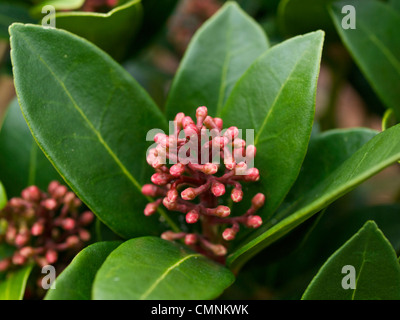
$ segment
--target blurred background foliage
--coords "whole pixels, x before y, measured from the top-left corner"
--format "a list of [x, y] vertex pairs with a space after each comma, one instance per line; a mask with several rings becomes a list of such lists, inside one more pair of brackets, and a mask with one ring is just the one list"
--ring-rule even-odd
[[[13, 0], [0, 0], [0, 124], [7, 107], [15, 96], [9, 52], [8, 27], [12, 22], [39, 23], [45, 15], [40, 12], [44, 4], [51, 4], [57, 9], [56, 20], [57, 27], [68, 30], [88, 39], [106, 51], [125, 67], [128, 71], [149, 93], [162, 110], [170, 84], [190, 40], [197, 29], [223, 5], [223, 0]], [[242, 269], [234, 285], [225, 292], [222, 299], [299, 299], [310, 281], [327, 258], [370, 219], [374, 219], [399, 254], [400, 250], [400, 171], [399, 166], [391, 166], [362, 185], [261, 253]], [[327, 6], [336, 0], [238, 0], [239, 5], [261, 25], [273, 45], [293, 36], [320, 29], [327, 33], [317, 91], [315, 132], [336, 128], [366, 127], [380, 130], [386, 108], [342, 41], [336, 30]], [[400, 7], [398, 0], [390, 0], [394, 10]]]

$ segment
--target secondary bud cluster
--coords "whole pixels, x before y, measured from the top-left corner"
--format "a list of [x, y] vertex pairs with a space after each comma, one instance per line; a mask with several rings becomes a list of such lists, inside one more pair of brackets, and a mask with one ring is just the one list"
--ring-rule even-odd
[[0, 260], [0, 271], [4, 271], [17, 266], [21, 266], [33, 262], [41, 266], [53, 264], [58, 261], [60, 252], [76, 253], [82, 248], [83, 244], [89, 240], [91, 236], [86, 228], [92, 223], [94, 216], [89, 210], [82, 213], [78, 212], [82, 204], [75, 194], [55, 180], [48, 185], [48, 192], [44, 192], [34, 185], [23, 190], [20, 197], [11, 198], [4, 209], [0, 211], [0, 243], [6, 243], [14, 248], [14, 252], [11, 257]]
[[[265, 201], [265, 196], [259, 192], [253, 197], [251, 207], [241, 216], [231, 217], [231, 208], [223, 204], [224, 195], [230, 194], [232, 201], [236, 203], [242, 201], [243, 197], [242, 182], [258, 181], [260, 177], [258, 169], [248, 167], [246, 159], [252, 162], [256, 153], [256, 147], [252, 145], [246, 146], [246, 141], [239, 138], [239, 128], [233, 127], [223, 130], [223, 119], [209, 117], [207, 108], [203, 106], [198, 108], [196, 112], [196, 121], [182, 113], [178, 113], [174, 121], [174, 133], [170, 136], [161, 133], [156, 135], [154, 139], [157, 146], [149, 151], [147, 161], [156, 171], [151, 178], [152, 184], [143, 185], [142, 194], [158, 199], [153, 202], [149, 203], [144, 210], [144, 215], [149, 216], [155, 213], [161, 204], [169, 210], [184, 213], [186, 222], [191, 225], [201, 221], [202, 233], [173, 232], [169, 231], [162, 234], [162, 238], [169, 240], [184, 239], [185, 243], [197, 250], [211, 256], [223, 256], [227, 254], [226, 242], [234, 239], [239, 230], [241, 225], [250, 228], [258, 228], [262, 223], [262, 218], [254, 213], [263, 206]], [[187, 144], [194, 140], [202, 142], [198, 146], [196, 152], [191, 154], [188, 161], [176, 156], [188, 151]], [[174, 164], [167, 168], [165, 158]], [[211, 135], [205, 135], [207, 129], [211, 131]], [[223, 160], [224, 168], [218, 164]], [[216, 162], [215, 154], [219, 155]], [[225, 230], [220, 230], [219, 225]]]

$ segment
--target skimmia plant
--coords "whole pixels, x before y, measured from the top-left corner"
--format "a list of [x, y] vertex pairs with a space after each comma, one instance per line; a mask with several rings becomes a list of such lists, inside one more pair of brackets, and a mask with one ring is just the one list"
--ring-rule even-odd
[[[64, 30], [48, 29], [33, 25], [14, 24], [9, 28], [14, 77], [18, 100], [10, 107], [0, 135], [1, 179], [5, 188], [0, 189], [0, 206], [7, 203], [4, 189], [13, 197], [18, 191], [12, 189], [10, 181], [21, 181], [23, 190], [27, 180], [40, 187], [55, 179], [64, 180], [96, 217], [99, 226], [103, 224], [119, 236], [118, 240], [99, 239], [79, 252], [68, 266], [56, 279], [56, 288], [47, 292], [45, 299], [211, 299], [220, 296], [238, 277], [244, 264], [267, 247], [289, 238], [333, 202], [367, 179], [400, 159], [400, 126], [396, 125], [382, 132], [360, 128], [312, 134], [317, 82], [324, 39], [323, 31], [315, 31], [294, 37], [272, 46], [260, 26], [234, 3], [228, 2], [196, 32], [173, 79], [165, 106], [158, 107], [145, 90], [112, 58], [90, 42]], [[336, 298], [368, 298], [369, 292], [376, 298], [400, 298], [400, 270], [395, 252], [374, 222], [369, 222], [326, 262], [303, 295], [304, 299], [329, 296]], [[352, 265], [359, 274], [357, 289], [340, 290], [343, 265]], [[19, 292], [24, 288], [30, 269], [9, 275], [7, 287]], [[32, 155], [19, 163], [11, 161], [23, 152]], [[20, 144], [14, 128], [18, 128], [27, 138]], [[375, 280], [383, 269], [385, 280]], [[301, 242], [305, 236], [301, 235], [294, 242]], [[28, 134], [27, 123], [34, 139]]]

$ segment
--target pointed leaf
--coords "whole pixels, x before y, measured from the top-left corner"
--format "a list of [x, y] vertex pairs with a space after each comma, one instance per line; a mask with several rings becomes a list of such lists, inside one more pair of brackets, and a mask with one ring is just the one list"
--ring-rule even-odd
[[[400, 119], [400, 38], [397, 33], [400, 27], [400, 13], [395, 11], [390, 5], [379, 1], [371, 0], [359, 1], [353, 0], [351, 1], [339, 2], [332, 5], [331, 14], [335, 24], [336, 28], [344, 43], [349, 50], [358, 65], [378, 95], [388, 108], [392, 108], [396, 114], [397, 118]], [[356, 29], [342, 29], [342, 23], [344, 15], [340, 12], [344, 5], [353, 5], [356, 11]]]
[[[363, 228], [349, 240], [329, 258], [312, 281], [301, 299], [308, 300], [396, 300], [400, 299], [400, 266], [397, 260], [396, 253], [386, 238], [373, 221], [368, 221]], [[349, 271], [342, 272], [343, 266], [350, 266], [354, 268], [355, 274], [351, 274], [347, 277], [354, 275], [354, 279], [355, 289], [350, 288], [344, 289], [342, 285], [342, 280], [346, 283], [351, 280], [343, 279]]]
[[353, 189], [358, 185], [383, 169], [400, 159], [400, 124], [393, 127], [377, 135], [362, 147], [336, 169], [302, 195], [295, 203], [281, 211], [270, 221], [253, 234], [250, 240], [247, 241], [228, 257], [228, 265], [235, 269], [239, 267], [258, 252], [283, 236], [316, 213], [321, 210], [340, 197]]
[[[154, 128], [167, 128], [166, 121], [149, 96], [127, 72], [107, 55], [96, 47], [83, 39], [64, 31], [56, 29], [46, 29], [38, 26], [14, 24], [10, 29], [13, 65], [16, 89], [23, 113], [39, 146], [75, 192], [105, 224], [121, 236], [128, 237], [158, 233], [160, 225], [156, 216], [146, 218], [142, 211], [147, 202], [141, 193], [141, 183], [148, 183], [152, 169], [146, 162], [146, 152], [148, 145], [146, 138], [148, 131]], [[38, 83], [38, 79], [45, 79], [45, 85]]]
[[98, 242], [89, 246], [81, 251], [73, 260], [69, 265], [57, 278], [55, 282], [55, 289], [49, 289], [45, 297], [45, 300], [90, 300], [93, 283], [96, 273], [110, 253], [122, 243], [118, 241], [111, 242]]
[[255, 129], [255, 135], [254, 142], [257, 148], [257, 155], [255, 159], [255, 166], [260, 170], [260, 182], [250, 187], [254, 192], [262, 191], [268, 200], [263, 208], [262, 216], [267, 216], [274, 212], [282, 201], [297, 177], [306, 152], [309, 139], [311, 134], [315, 105], [316, 84], [318, 76], [323, 40], [323, 32], [318, 31], [306, 35], [293, 38], [273, 47], [254, 62], [235, 86], [222, 114], [226, 127], [233, 125], [243, 130], [248, 129]]
[[17, 99], [14, 99], [9, 107], [2, 127], [0, 133], [0, 179], [3, 182], [9, 196], [10, 197], [20, 196], [22, 190], [31, 185], [36, 185], [42, 190], [46, 190], [49, 183], [53, 180], [62, 181], [61, 177], [39, 148], [34, 140], [27, 124], [21, 112]]
[[60, 12], [55, 15], [56, 23], [57, 28], [66, 30], [85, 38], [105, 51], [118, 60], [122, 59], [126, 53], [129, 42], [133, 39], [142, 22], [142, 9], [140, 0], [131, 0], [124, 4], [116, 7], [107, 13], [89, 12]]
[[7, 276], [6, 280], [0, 282], [0, 300], [22, 300], [25, 290], [26, 284], [32, 269], [33, 265], [29, 265], [11, 273]]
[[208, 107], [210, 115], [215, 116], [221, 111], [222, 107], [236, 82], [256, 58], [268, 48], [268, 42], [263, 31], [256, 22], [243, 11], [234, 2], [229, 2], [200, 28], [192, 39], [173, 81], [167, 102], [166, 109], [168, 119], [173, 119], [178, 112], [183, 112], [192, 116], [197, 107], [203, 105]]
[[7, 199], [7, 195], [4, 187], [1, 181], [0, 182], [0, 210], [2, 210], [6, 205], [8, 200]]
[[192, 252], [184, 247], [155, 237], [144, 237], [130, 240], [124, 243], [111, 253], [102, 266], [96, 276], [93, 289], [93, 297], [97, 300], [119, 299], [142, 300], [146, 299], [153, 300], [213, 299], [220, 295], [234, 280], [234, 276], [229, 270], [197, 253]]

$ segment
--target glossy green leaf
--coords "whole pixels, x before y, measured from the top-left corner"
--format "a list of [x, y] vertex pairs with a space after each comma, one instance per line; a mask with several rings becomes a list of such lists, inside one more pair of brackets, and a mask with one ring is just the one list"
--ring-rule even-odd
[[[148, 183], [153, 170], [146, 162], [146, 151], [150, 144], [146, 140], [147, 132], [154, 128], [166, 128], [167, 124], [161, 113], [149, 96], [123, 68], [95, 46], [83, 39], [64, 31], [56, 29], [46, 29], [36, 26], [15, 24], [11, 28], [11, 52], [13, 63], [16, 89], [23, 113], [38, 144], [66, 181], [76, 193], [106, 225], [118, 234], [128, 238], [139, 235], [158, 234], [161, 226], [156, 215], [150, 218], [143, 215], [143, 209], [148, 201], [141, 193], [141, 183]], [[38, 79], [42, 79], [43, 84], [38, 83]]]
[[315, 107], [316, 84], [318, 76], [323, 40], [323, 32], [319, 31], [293, 38], [273, 47], [255, 61], [238, 82], [227, 102], [222, 113], [225, 127], [236, 126], [240, 129], [254, 129], [254, 143], [257, 148], [257, 156], [255, 160], [255, 165], [260, 171], [260, 182], [251, 187], [253, 191], [262, 190], [268, 200], [261, 214], [265, 217], [273, 213], [280, 204], [294, 182], [299, 172], [306, 153], [308, 143], [311, 133]]
[[327, 131], [317, 135], [311, 139], [308, 148], [306, 157], [304, 161], [298, 178], [285, 199], [285, 202], [290, 204], [294, 202], [307, 192], [320, 181], [324, 179], [366, 143], [379, 133], [377, 131], [365, 128], [354, 128], [350, 129], [336, 129]]
[[25, 290], [26, 284], [32, 269], [33, 265], [29, 265], [11, 273], [7, 276], [6, 280], [0, 282], [0, 300], [22, 300]]
[[[368, 221], [364, 227], [331, 256], [323, 266], [308, 287], [303, 296], [303, 300], [396, 300], [400, 299], [400, 266], [397, 260], [396, 254], [389, 242], [373, 221]], [[343, 266], [350, 266], [354, 267], [355, 273], [355, 289], [350, 288], [344, 289], [342, 285], [342, 281], [346, 284], [349, 280], [343, 278], [351, 276], [347, 270], [342, 273]]]
[[317, 183], [300, 197], [292, 204], [281, 211], [257, 231], [253, 234], [252, 238], [246, 242], [228, 257], [228, 264], [234, 269], [239, 268], [242, 264], [261, 250], [286, 234], [293, 229], [340, 197], [353, 189], [358, 185], [383, 169], [400, 159], [400, 124], [393, 127], [379, 134], [369, 141], [331, 173]]
[[325, 31], [327, 35], [327, 39], [335, 35], [337, 39], [335, 28], [330, 18], [328, 9], [328, 5], [337, 0], [283, 0], [279, 3], [277, 21], [280, 28], [284, 34], [292, 36], [307, 33], [316, 30], [321, 29]]
[[215, 116], [221, 111], [224, 104], [236, 82], [258, 56], [262, 54], [268, 47], [268, 42], [262, 29], [243, 11], [234, 2], [229, 2], [200, 28], [192, 39], [176, 74], [170, 91], [166, 106], [167, 118], [172, 120], [179, 111], [192, 116], [197, 107], [203, 105], [207, 106], [210, 115]]
[[399, 12], [400, 12], [400, 0], [389, 0], [389, 2], [392, 7], [393, 8]]
[[45, 300], [90, 300], [93, 282], [97, 272], [109, 254], [122, 243], [115, 240], [115, 242], [98, 242], [89, 246], [81, 251], [73, 260], [69, 265], [57, 278], [55, 282], [55, 289], [49, 289], [45, 297]]
[[56, 28], [63, 29], [69, 31], [86, 39], [93, 43], [111, 55], [118, 60], [122, 59], [126, 53], [129, 42], [133, 39], [142, 22], [142, 9], [140, 0], [133, 0], [115, 8], [107, 13], [85, 12], [60, 12], [56, 14]]
[[93, 288], [93, 298], [97, 300], [119, 299], [140, 300], [167, 300], [212, 299], [218, 297], [234, 280], [233, 274], [223, 266], [208, 259], [202, 255], [191, 251], [185, 247], [154, 237], [143, 237], [129, 240], [112, 252], [102, 266], [96, 276]]
[[27, 8], [18, 4], [4, 2], [6, 3], [0, 3], [0, 39], [9, 39], [8, 28], [12, 23], [17, 22], [31, 22], [33, 21], [29, 14]]
[[49, 183], [54, 180], [62, 182], [62, 178], [60, 176], [39, 148], [34, 140], [27, 124], [21, 112], [17, 99], [14, 99], [9, 107], [2, 127], [0, 133], [0, 179], [3, 183], [8, 193], [9, 197], [20, 196], [21, 191], [25, 188], [31, 185], [37, 185], [41, 190], [46, 190]]
[[1, 181], [0, 182], [0, 210], [1, 210], [6, 206], [8, 199], [7, 201], [7, 196], [6, 191]]
[[[375, 91], [388, 108], [392, 108], [399, 120], [400, 118], [400, 38], [397, 33], [400, 27], [400, 13], [393, 10], [390, 5], [380, 1], [370, 0], [361, 1], [354, 0], [350, 1], [340, 2], [333, 4], [331, 13], [337, 30], [346, 46]], [[341, 10], [344, 4], [354, 6], [356, 13], [356, 29], [342, 29], [342, 23], [343, 16]]]
[[74, 10], [78, 9], [82, 7], [85, 1], [86, 0], [45, 0], [34, 6], [30, 11], [33, 16], [37, 16], [40, 17], [45, 15], [42, 15], [42, 8], [45, 6], [49, 5], [54, 7], [56, 11], [61, 10]]

